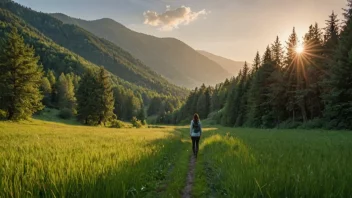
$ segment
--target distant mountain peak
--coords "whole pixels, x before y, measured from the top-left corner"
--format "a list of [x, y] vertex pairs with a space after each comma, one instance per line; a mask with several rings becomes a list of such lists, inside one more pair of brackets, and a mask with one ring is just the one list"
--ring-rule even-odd
[[202, 55], [185, 43], [175, 38], [161, 38], [133, 31], [112, 19], [106, 18], [90, 21], [60, 15], [53, 14], [53, 16], [67, 24], [75, 24], [98, 36], [107, 40], [127, 51], [140, 60], [155, 71], [175, 84], [189, 88], [193, 88], [199, 86], [203, 83], [211, 85], [218, 83], [231, 76], [231, 74], [216, 62]]
[[235, 76], [237, 76], [237, 75], [244, 65], [245, 63], [245, 61], [236, 61], [217, 55], [211, 53], [203, 50], [197, 50], [199, 53], [216, 62], [220, 65], [226, 70], [230, 73]]

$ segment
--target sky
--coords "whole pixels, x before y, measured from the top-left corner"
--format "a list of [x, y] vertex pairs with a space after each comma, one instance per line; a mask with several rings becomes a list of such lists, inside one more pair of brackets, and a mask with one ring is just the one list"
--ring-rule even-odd
[[247, 61], [252, 62], [257, 51], [263, 54], [265, 48], [275, 40], [277, 35], [284, 44], [294, 26], [301, 39], [308, 30], [309, 25], [317, 22], [321, 28], [325, 26], [325, 22], [333, 10], [341, 20], [342, 8], [346, 7], [347, 0], [14, 0], [17, 2], [38, 11], [49, 13], [62, 13], [77, 18], [92, 20], [103, 18], [111, 18], [133, 30], [160, 37], [173, 37], [183, 41], [195, 49], [204, 50], [228, 58], [239, 61]]

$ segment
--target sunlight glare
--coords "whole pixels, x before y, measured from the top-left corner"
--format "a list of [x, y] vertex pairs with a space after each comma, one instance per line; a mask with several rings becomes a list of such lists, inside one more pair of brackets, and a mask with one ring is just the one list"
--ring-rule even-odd
[[295, 50], [298, 54], [300, 54], [304, 52], [304, 46], [302, 45], [298, 45]]

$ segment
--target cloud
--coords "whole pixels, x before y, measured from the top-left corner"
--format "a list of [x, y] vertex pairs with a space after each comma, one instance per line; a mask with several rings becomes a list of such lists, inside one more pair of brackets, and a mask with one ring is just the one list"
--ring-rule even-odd
[[159, 27], [160, 30], [166, 31], [170, 31], [174, 29], [179, 27], [179, 25], [187, 25], [196, 20], [202, 15], [206, 15], [210, 12], [208, 12], [204, 9], [198, 12], [196, 12], [192, 11], [190, 7], [186, 7], [184, 6], [174, 9], [174, 10], [169, 7], [171, 6], [167, 6], [165, 12], [160, 14], [154, 11], [149, 11], [144, 12], [144, 17], [145, 19], [144, 24], [150, 25], [155, 27]]

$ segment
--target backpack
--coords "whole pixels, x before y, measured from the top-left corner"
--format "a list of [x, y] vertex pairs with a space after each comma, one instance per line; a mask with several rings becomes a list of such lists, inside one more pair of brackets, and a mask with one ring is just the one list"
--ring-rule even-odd
[[197, 122], [193, 122], [193, 132], [196, 133], [200, 133], [201, 130], [199, 121]]

